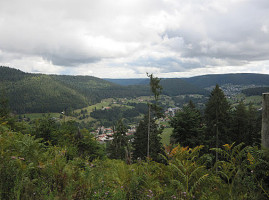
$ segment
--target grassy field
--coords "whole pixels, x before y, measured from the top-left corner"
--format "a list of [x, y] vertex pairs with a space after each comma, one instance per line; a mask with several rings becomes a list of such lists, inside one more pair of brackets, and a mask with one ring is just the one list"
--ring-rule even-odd
[[246, 104], [252, 103], [257, 106], [261, 106], [262, 104], [262, 96], [249, 96], [251, 97], [246, 97], [244, 101], [245, 105]]
[[161, 140], [162, 144], [167, 145], [171, 144], [170, 143], [170, 139], [173, 129], [174, 128], [165, 128], [163, 131], [162, 135], [161, 136], [162, 139]]

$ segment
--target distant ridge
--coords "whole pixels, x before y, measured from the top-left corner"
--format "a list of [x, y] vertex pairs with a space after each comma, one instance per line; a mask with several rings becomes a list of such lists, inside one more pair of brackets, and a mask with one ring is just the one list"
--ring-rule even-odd
[[237, 73], [235, 74], [214, 74], [198, 76], [193, 77], [189, 78], [182, 78], [186, 81], [194, 85], [204, 88], [216, 85], [217, 84], [222, 85], [226, 84], [241, 85], [252, 85], [250, 84], [259, 85], [269, 85], [269, 75], [265, 74], [245, 73]]
[[134, 85], [145, 85], [149, 84], [149, 79], [143, 78], [139, 78], [135, 79], [136, 78], [132, 79], [103, 79], [106, 80], [110, 82], [118, 84], [123, 86]]
[[[173, 96], [189, 94], [208, 94], [208, 91], [207, 91], [200, 87], [192, 84], [182, 79], [178, 78], [164, 78], [166, 79], [161, 79], [160, 85], [164, 88], [163, 89], [162, 93], [169, 96]], [[105, 79], [113, 83], [116, 83], [123, 86], [140, 85], [149, 85], [149, 79]]]
[[0, 66], [0, 92], [4, 91], [9, 99], [11, 110], [17, 113], [25, 113], [30, 112], [34, 113], [43, 112], [60, 112], [67, 108], [74, 109], [82, 108], [88, 105], [94, 104], [101, 101], [102, 99], [114, 97], [118, 98], [125, 97], [132, 97], [149, 95], [149, 90], [146, 86], [140, 87], [136, 87], [130, 86], [126, 87], [115, 84], [102, 79], [90, 76], [77, 76], [55, 75], [36, 74], [26, 73], [16, 69]]
[[198, 86], [192, 84], [182, 79], [178, 78], [170, 78], [166, 79], [161, 79], [160, 85], [161, 84], [163, 88], [163, 94], [170, 96], [184, 95], [187, 94], [196, 94], [207, 95], [208, 93], [208, 91]]
[[[149, 83], [149, 79], [102, 79], [90, 76], [51, 75], [27, 73], [21, 71], [13, 68], [0, 66], [0, 93], [4, 90], [9, 99], [11, 110], [16, 113], [39, 112], [60, 112], [67, 108], [77, 109], [100, 102], [102, 99], [109, 98], [129, 98], [141, 96], [146, 96], [150, 95]], [[229, 74], [207, 75], [199, 76], [188, 78], [169, 78], [161, 79], [161, 84], [163, 87], [163, 94], [171, 96], [190, 94], [199, 94], [206, 95], [209, 93], [204, 88], [216, 85], [217, 84], [221, 85], [230, 83], [236, 85], [246, 85], [269, 86], [269, 75], [263, 74], [241, 74]]]

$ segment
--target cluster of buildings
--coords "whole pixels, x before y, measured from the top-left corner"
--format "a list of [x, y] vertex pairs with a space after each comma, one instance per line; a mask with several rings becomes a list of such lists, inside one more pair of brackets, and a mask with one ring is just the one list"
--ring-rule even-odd
[[[101, 142], [106, 142], [112, 140], [113, 140], [114, 128], [106, 128], [103, 126], [99, 127], [95, 130], [96, 131], [90, 132], [95, 135], [97, 140]], [[160, 120], [162, 121], [170, 121], [170, 117], [174, 117], [175, 115], [180, 109], [179, 107], [174, 107], [176, 108], [168, 108], [165, 112], [165, 117]], [[136, 131], [136, 126], [131, 126], [128, 130], [126, 134], [127, 136], [134, 135], [134, 134]]]
[[168, 117], [174, 117], [176, 113], [177, 112], [181, 109], [178, 107], [174, 107], [176, 108], [168, 108], [165, 112], [165, 116]]
[[[105, 128], [103, 125], [102, 127], [98, 127], [94, 132], [90, 132], [95, 135], [97, 140], [101, 142], [104, 142], [109, 141], [113, 139], [114, 130], [111, 128]], [[126, 134], [127, 136], [132, 135], [136, 132], [136, 128], [137, 127], [133, 126], [129, 129], [128, 130]]]

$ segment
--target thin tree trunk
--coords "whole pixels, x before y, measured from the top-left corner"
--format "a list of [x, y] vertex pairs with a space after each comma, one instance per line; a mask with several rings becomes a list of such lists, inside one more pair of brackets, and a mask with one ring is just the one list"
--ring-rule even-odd
[[149, 148], [150, 142], [150, 103], [149, 105], [149, 111], [148, 116], [149, 114], [148, 123], [148, 137], [147, 152], [147, 156], [149, 159], [150, 155], [149, 153], [150, 149], [150, 146]]

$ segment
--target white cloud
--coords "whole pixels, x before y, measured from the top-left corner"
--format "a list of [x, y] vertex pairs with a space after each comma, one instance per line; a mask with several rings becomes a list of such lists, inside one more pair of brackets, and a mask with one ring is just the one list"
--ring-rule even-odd
[[[73, 0], [43, 0], [39, 1], [33, 0], [22, 1], [18, 0], [0, 1], [0, 65], [7, 65], [30, 72], [77, 74], [90, 75], [101, 77], [145, 77], [146, 72], [156, 73], [160, 76], [170, 77], [223, 72], [243, 72], [252, 71], [264, 73], [268, 73], [269, 47], [268, 29], [269, 25], [269, 2], [265, 0], [221, 0], [217, 1], [211, 0], [202, 1], [190, 0], [177, 1], [171, 0], [121, 0], [115, 1], [103, 0], [93, 1], [81, 0], [77, 1]], [[262, 67], [258, 67], [252, 63], [259, 63]]]

